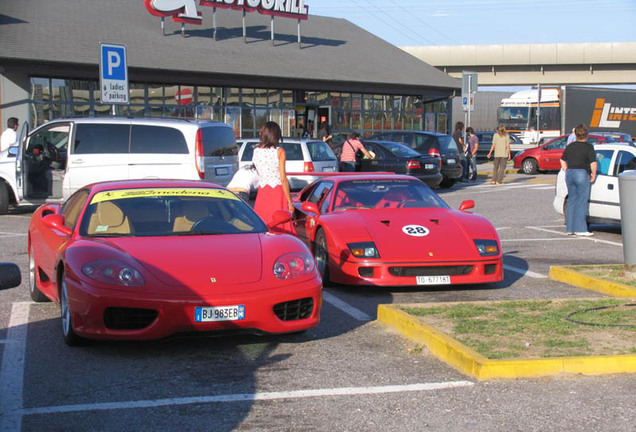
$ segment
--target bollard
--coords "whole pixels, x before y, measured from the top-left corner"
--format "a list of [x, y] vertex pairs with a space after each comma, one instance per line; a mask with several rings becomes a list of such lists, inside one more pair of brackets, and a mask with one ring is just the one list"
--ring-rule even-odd
[[625, 270], [628, 277], [636, 278], [636, 171], [627, 171], [622, 173], [618, 176], [619, 182], [619, 193], [621, 216], [621, 224], [623, 243]]

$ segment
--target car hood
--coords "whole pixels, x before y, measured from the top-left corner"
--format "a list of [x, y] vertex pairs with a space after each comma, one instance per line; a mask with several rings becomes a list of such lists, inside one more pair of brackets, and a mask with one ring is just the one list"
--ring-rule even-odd
[[106, 239], [104, 241], [126, 253], [135, 260], [158, 280], [166, 285], [191, 287], [196, 289], [214, 284], [220, 286], [248, 284], [260, 281], [262, 274], [262, 246], [259, 234], [236, 234], [226, 235], [175, 237], [126, 237]]
[[449, 209], [437, 208], [399, 208], [395, 209], [345, 211], [348, 224], [338, 224], [337, 235], [348, 243], [374, 240], [382, 261], [406, 262], [415, 260], [454, 261], [476, 259], [480, 258], [473, 239], [482, 238], [489, 239], [496, 238], [496, 232], [484, 217]]

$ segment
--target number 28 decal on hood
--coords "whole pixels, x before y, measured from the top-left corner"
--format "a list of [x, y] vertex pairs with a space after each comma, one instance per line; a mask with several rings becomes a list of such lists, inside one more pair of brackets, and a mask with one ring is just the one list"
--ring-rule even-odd
[[429, 229], [423, 226], [419, 225], [407, 225], [402, 228], [403, 232], [408, 235], [417, 237], [421, 237], [425, 236], [429, 234]]

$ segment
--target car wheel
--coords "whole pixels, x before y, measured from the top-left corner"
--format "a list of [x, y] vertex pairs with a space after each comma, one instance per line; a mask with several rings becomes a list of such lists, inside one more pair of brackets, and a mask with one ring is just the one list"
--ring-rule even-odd
[[449, 188], [453, 186], [456, 180], [445, 177], [444, 177], [442, 181], [439, 186], [442, 188]]
[[72, 346], [80, 345], [84, 340], [73, 331], [72, 316], [68, 299], [67, 286], [65, 276], [64, 272], [61, 276], [60, 293], [61, 319], [64, 339], [67, 345]]
[[0, 180], [0, 215], [4, 215], [8, 213], [9, 203], [9, 197], [8, 188], [7, 184]]
[[531, 158], [527, 158], [529, 159], [524, 159], [521, 166], [521, 171], [525, 174], [529, 175], [536, 174], [538, 170], [538, 166], [536, 160]]
[[45, 302], [50, 300], [37, 288], [37, 274], [36, 276], [37, 268], [37, 264], [36, 264], [32, 245], [29, 248], [29, 289], [30, 295], [33, 301], [38, 302]]
[[316, 263], [317, 268], [323, 280], [323, 285], [329, 281], [329, 254], [326, 236], [323, 229], [319, 229], [316, 235], [314, 249], [314, 255]]

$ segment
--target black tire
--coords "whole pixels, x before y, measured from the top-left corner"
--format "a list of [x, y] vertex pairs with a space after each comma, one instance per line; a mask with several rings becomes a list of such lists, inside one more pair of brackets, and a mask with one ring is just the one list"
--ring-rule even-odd
[[65, 275], [63, 272], [60, 279], [60, 300], [61, 318], [63, 335], [65, 342], [68, 346], [76, 346], [81, 345], [84, 341], [84, 339], [80, 337], [73, 331], [72, 318], [72, 314], [69, 306], [67, 289]]
[[445, 176], [439, 186], [442, 188], [449, 188], [453, 186], [455, 182], [455, 179], [451, 179], [446, 177]]
[[50, 301], [39, 289], [37, 286], [37, 279], [36, 274], [37, 270], [37, 266], [33, 252], [33, 248], [31, 245], [29, 248], [29, 289], [30, 295], [33, 301], [38, 302], [46, 302]]
[[6, 183], [4, 181], [0, 180], [0, 215], [4, 215], [8, 213], [9, 203], [9, 196], [8, 187]]
[[314, 255], [316, 263], [317, 268], [323, 280], [323, 285], [329, 282], [329, 254], [326, 236], [323, 229], [319, 229], [316, 235], [314, 245]]
[[538, 170], [538, 165], [535, 159], [529, 158], [522, 160], [521, 167], [521, 172], [528, 175], [536, 174]]

